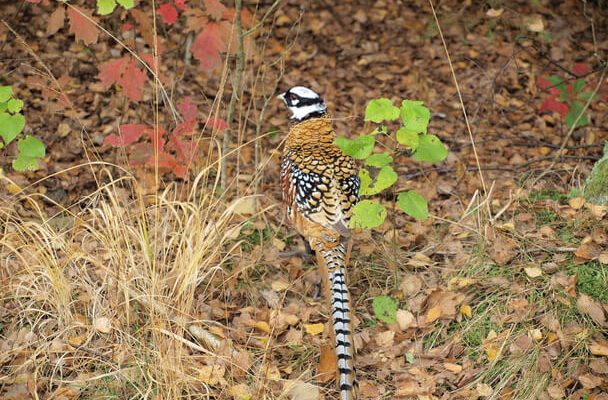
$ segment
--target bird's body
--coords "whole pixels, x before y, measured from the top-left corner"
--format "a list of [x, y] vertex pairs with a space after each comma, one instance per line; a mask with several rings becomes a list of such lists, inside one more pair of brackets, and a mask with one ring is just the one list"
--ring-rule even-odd
[[333, 143], [335, 136], [331, 120], [326, 111], [325, 104], [318, 94], [307, 88], [295, 87], [280, 96], [292, 112], [293, 123], [286, 141], [281, 168], [281, 186], [289, 217], [296, 230], [309, 242], [311, 249], [316, 252], [318, 263], [327, 279], [325, 287], [331, 302], [337, 361], [338, 377], [341, 400], [353, 400], [357, 398], [354, 364], [350, 299], [346, 282], [346, 264], [350, 247], [350, 234], [348, 223], [353, 207], [358, 202], [359, 179], [355, 162], [351, 157], [346, 155]]

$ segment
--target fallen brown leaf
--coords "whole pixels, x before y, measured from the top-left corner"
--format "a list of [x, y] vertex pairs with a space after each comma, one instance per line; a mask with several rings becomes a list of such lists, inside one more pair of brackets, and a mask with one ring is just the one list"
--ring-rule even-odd
[[318, 366], [317, 371], [318, 374], [317, 379], [322, 382], [329, 382], [334, 378], [336, 374], [336, 370], [337, 360], [334, 348], [331, 344], [322, 344], [320, 350], [320, 357]]
[[495, 261], [498, 265], [503, 266], [512, 260], [517, 254], [517, 243], [512, 239], [502, 234], [497, 233], [494, 240], [492, 242], [489, 252], [489, 254], [493, 261]]
[[593, 340], [589, 346], [589, 350], [592, 354], [597, 355], [604, 356], [608, 357], [608, 341], [605, 340], [601, 338], [596, 338], [598, 339]]
[[579, 382], [587, 389], [593, 389], [602, 384], [603, 380], [602, 378], [589, 373], [581, 375], [578, 378]]
[[574, 254], [578, 257], [585, 260], [592, 260], [597, 258], [601, 254], [602, 249], [600, 245], [592, 241], [587, 241], [580, 245], [577, 249]]
[[578, 297], [576, 305], [579, 312], [589, 315], [592, 319], [595, 322], [601, 326], [606, 326], [606, 316], [604, 311], [600, 303], [596, 301], [589, 296], [584, 294], [582, 294]]
[[288, 393], [290, 400], [318, 400], [320, 397], [320, 392], [319, 387], [306, 382], [297, 382], [289, 386]]
[[409, 311], [401, 309], [399, 309], [398, 311], [397, 309], [396, 317], [399, 328], [403, 331], [407, 330], [408, 328], [413, 327], [416, 325], [416, 321], [414, 315]]

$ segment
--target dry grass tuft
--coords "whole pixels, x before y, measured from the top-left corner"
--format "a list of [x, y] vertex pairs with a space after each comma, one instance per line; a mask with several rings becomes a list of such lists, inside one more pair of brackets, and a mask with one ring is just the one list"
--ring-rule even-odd
[[[225, 357], [226, 351], [209, 352], [195, 342], [188, 330], [192, 325], [204, 332], [210, 327], [202, 318], [206, 302], [225, 295], [223, 288], [228, 278], [225, 266], [229, 265], [238, 243], [229, 245], [229, 236], [239, 224], [232, 222], [235, 206], [226, 206], [215, 198], [210, 190], [195, 190], [184, 200], [179, 199], [173, 186], [158, 195], [144, 195], [136, 179], [129, 176], [121, 179], [111, 179], [87, 199], [89, 206], [67, 209], [51, 218], [45, 216], [41, 207], [41, 199], [33, 195], [19, 195], [16, 201], [37, 209], [38, 218], [23, 220], [9, 207], [1, 210], [0, 224], [3, 234], [0, 240], [0, 281], [3, 289], [0, 296], [0, 329], [9, 335], [9, 348], [0, 348], [0, 365], [8, 366], [0, 373], [0, 385], [13, 383], [24, 377], [38, 387], [38, 391], [50, 393], [59, 388], [78, 390], [86, 397], [149, 398], [155, 394], [163, 398], [178, 398], [188, 394], [208, 392], [200, 373], [208, 373], [209, 357], [218, 359], [214, 362], [219, 370], [238, 367]], [[196, 348], [198, 356], [192, 356], [189, 348]], [[16, 362], [24, 353], [28, 361]]]

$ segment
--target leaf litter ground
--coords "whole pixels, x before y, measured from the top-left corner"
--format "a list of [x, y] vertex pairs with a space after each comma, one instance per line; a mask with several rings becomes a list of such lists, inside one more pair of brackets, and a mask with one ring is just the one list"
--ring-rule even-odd
[[[405, 155], [397, 159], [398, 191], [415, 189], [427, 197], [433, 219], [420, 223], [395, 213], [375, 232], [356, 232], [349, 278], [356, 309], [357, 365], [363, 398], [479, 398], [604, 399], [608, 390], [608, 246], [606, 209], [587, 203], [575, 192], [601, 152], [601, 139], [607, 140], [606, 99], [591, 103], [589, 126], [575, 131], [553, 173], [531, 186], [531, 182], [549, 165], [567, 132], [559, 113], [538, 114], [544, 95], [536, 85], [538, 75], [559, 73], [579, 62], [594, 65], [591, 28], [581, 4], [544, 5], [519, 2], [507, 7], [443, 1], [437, 11], [469, 114], [488, 195], [478, 192], [482, 185], [441, 41], [426, 2], [414, 3], [347, 1], [332, 5], [322, 1], [309, 3], [302, 14], [301, 3], [287, 2], [278, 9], [266, 46], [275, 57], [286, 51], [286, 41], [297, 25], [298, 37], [287, 53], [280, 89], [303, 83], [322, 93], [335, 117], [338, 133], [367, 134], [362, 116], [367, 100], [382, 97], [422, 99], [433, 112], [430, 130], [450, 146], [449, 160], [437, 167], [415, 164]], [[210, 243], [195, 235], [181, 242], [168, 238], [151, 259], [182, 260], [184, 248], [201, 258], [156, 269], [137, 235], [146, 216], [137, 215], [128, 186], [112, 192], [121, 205], [111, 207], [105, 197], [76, 225], [63, 215], [34, 230], [27, 225], [59, 210], [53, 203], [22, 199], [11, 208], [3, 222], [0, 312], [0, 399], [57, 398], [178, 398], [187, 394], [209, 393], [214, 398], [334, 398], [333, 360], [328, 338], [328, 307], [317, 295], [318, 273], [304, 256], [281, 257], [279, 253], [302, 249], [301, 241], [287, 225], [279, 206], [260, 215], [255, 207], [279, 205], [277, 162], [272, 162], [264, 169], [263, 199], [238, 201], [223, 238], [213, 238], [207, 225], [193, 226], [192, 232], [207, 232]], [[28, 126], [47, 144], [48, 156], [40, 173], [12, 174], [8, 158], [1, 161], [5, 176], [1, 197], [12, 202], [17, 189], [86, 159], [77, 119], [92, 133], [92, 147], [110, 160], [118, 154], [102, 143], [122, 123], [138, 123], [150, 116], [115, 96], [106, 96], [108, 84], [94, 79], [114, 49], [104, 43], [97, 43], [98, 63], [76, 61], [85, 49], [62, 29], [53, 40], [43, 41], [45, 13], [26, 10], [14, 27], [57, 74], [65, 93], [54, 93], [33, 67], [40, 67], [10, 39], [4, 45], [5, 71], [26, 105]], [[47, 179], [33, 189], [60, 204], [70, 204], [97, 189], [90, 173], [79, 169]], [[201, 98], [201, 87], [216, 95], [218, 76], [178, 62], [185, 76], [176, 86], [180, 95]], [[151, 227], [152, 237], [179, 238], [193, 222], [161, 201], [158, 206], [165, 224]], [[272, 105], [262, 131], [279, 130], [263, 140], [264, 151], [274, 161], [288, 121], [278, 103]], [[586, 11], [596, 16], [596, 48], [605, 55], [608, 45], [605, 11], [593, 8]], [[396, 306], [395, 321], [378, 319], [372, 304], [388, 295]], [[82, 41], [97, 41], [84, 19], [68, 10], [69, 30], [84, 25]], [[242, 150], [240, 174], [250, 174], [251, 152]], [[184, 274], [195, 276], [203, 258], [210, 266], [194, 285]], [[157, 302], [142, 300], [147, 288], [159, 289]], [[150, 101], [150, 94], [132, 90], [132, 98]], [[83, 106], [65, 112], [68, 102]], [[164, 284], [160, 289], [151, 282], [150, 275]], [[129, 234], [111, 229], [129, 226]], [[11, 36], [3, 29], [3, 43]]]

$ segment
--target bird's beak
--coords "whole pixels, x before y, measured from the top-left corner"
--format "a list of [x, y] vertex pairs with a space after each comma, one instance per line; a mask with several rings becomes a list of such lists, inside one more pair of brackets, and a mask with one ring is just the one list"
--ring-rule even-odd
[[285, 94], [287, 93], [282, 93], [278, 95], [277, 98], [283, 101], [284, 103], [285, 101]]

